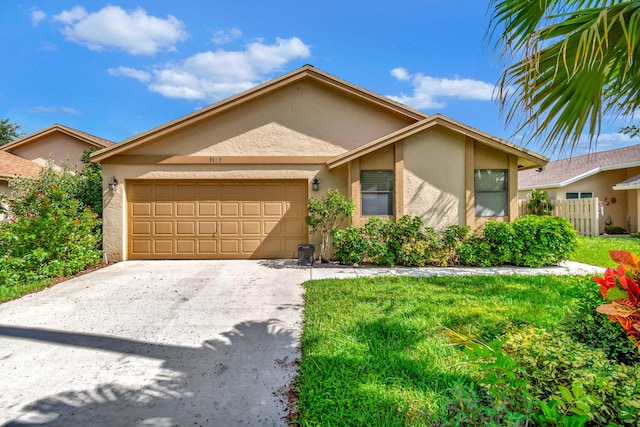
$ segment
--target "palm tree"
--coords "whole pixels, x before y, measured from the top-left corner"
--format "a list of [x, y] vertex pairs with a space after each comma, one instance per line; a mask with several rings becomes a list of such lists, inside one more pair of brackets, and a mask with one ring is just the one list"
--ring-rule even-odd
[[502, 74], [498, 86], [497, 96], [506, 115], [506, 121], [517, 125], [517, 132], [522, 132], [530, 140], [541, 140], [542, 148], [562, 151], [566, 148], [573, 150], [582, 134], [586, 132], [592, 144], [600, 133], [602, 118], [632, 114], [640, 104], [640, 1], [590, 0], [490, 0], [490, 39], [496, 39], [496, 46], [502, 59], [510, 63]]

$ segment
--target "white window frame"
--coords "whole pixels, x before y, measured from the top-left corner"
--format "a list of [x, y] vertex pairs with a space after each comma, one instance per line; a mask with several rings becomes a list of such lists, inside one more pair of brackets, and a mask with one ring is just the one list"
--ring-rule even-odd
[[[361, 205], [361, 216], [370, 216], [389, 217], [394, 216], [394, 197], [395, 175], [393, 170], [383, 169], [378, 169], [374, 170], [360, 170], [360, 183], [361, 193], [360, 197]], [[368, 202], [364, 199], [372, 195], [386, 195], [388, 198], [388, 210], [385, 214], [376, 210], [375, 204], [370, 206]], [[391, 180], [390, 181], [388, 189], [379, 188], [365, 189], [372, 186], [367, 185], [366, 177], [369, 173], [371, 175], [375, 174]], [[391, 175], [386, 177], [382, 175]], [[374, 184], [373, 187], [377, 187]]]
[[[509, 216], [509, 186], [508, 188], [509, 174], [508, 169], [474, 169], [474, 176], [475, 214], [476, 217], [504, 217]], [[478, 190], [479, 185], [478, 184], [479, 175], [484, 172], [489, 173], [503, 173], [502, 188], [487, 190]], [[503, 210], [501, 211], [491, 210], [479, 203], [483, 197], [483, 195], [503, 195], [504, 201]]]

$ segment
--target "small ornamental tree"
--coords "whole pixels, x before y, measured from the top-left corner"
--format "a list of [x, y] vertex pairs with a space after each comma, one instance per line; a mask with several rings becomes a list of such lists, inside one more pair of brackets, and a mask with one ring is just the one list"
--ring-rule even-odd
[[550, 215], [552, 211], [552, 204], [550, 200], [546, 191], [538, 189], [534, 189], [531, 194], [528, 202], [526, 206], [528, 214], [541, 215]]
[[327, 252], [332, 234], [344, 220], [351, 217], [355, 208], [355, 201], [345, 199], [339, 191], [334, 189], [329, 189], [323, 198], [310, 198], [307, 202], [307, 208], [308, 214], [306, 221], [310, 228], [311, 233], [319, 232], [321, 237], [320, 250], [320, 258], [321, 262], [328, 262]]
[[609, 319], [620, 323], [628, 335], [629, 338], [640, 351], [640, 257], [625, 251], [610, 251], [610, 256], [613, 261], [619, 263], [616, 269], [608, 268], [605, 272], [604, 277], [594, 277], [593, 280], [600, 285], [600, 292], [605, 299], [612, 303], [600, 305], [596, 310], [601, 313], [608, 315]]

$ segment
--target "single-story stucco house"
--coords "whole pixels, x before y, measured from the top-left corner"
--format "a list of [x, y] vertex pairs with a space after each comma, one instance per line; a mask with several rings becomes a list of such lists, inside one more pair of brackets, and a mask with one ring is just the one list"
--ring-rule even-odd
[[130, 259], [251, 258], [295, 258], [300, 243], [318, 243], [317, 236], [309, 236], [305, 221], [307, 198], [322, 196], [331, 187], [356, 201], [355, 224], [362, 224], [370, 215], [394, 219], [406, 214], [422, 216], [426, 224], [440, 230], [452, 224], [480, 226], [488, 219], [511, 221], [517, 216], [517, 170], [545, 166], [547, 158], [438, 114], [430, 116], [307, 65], [290, 73], [93, 154], [92, 159], [103, 164], [104, 188], [104, 253], [109, 262]]
[[600, 203], [599, 230], [604, 231], [606, 225], [613, 225], [625, 228], [629, 227], [631, 232], [637, 232], [640, 221], [640, 198], [638, 194], [640, 190], [640, 144], [616, 149], [602, 151], [580, 156], [551, 161], [543, 168], [530, 169], [519, 172], [519, 198], [527, 199], [533, 189], [540, 189], [547, 192], [551, 200], [559, 200], [589, 198], [598, 198]]
[[59, 124], [55, 124], [49, 127], [16, 140], [0, 147], [0, 151], [6, 152], [44, 166], [50, 160], [59, 165], [65, 162], [79, 169], [83, 166], [81, 159], [84, 152], [88, 150], [105, 148], [111, 146], [114, 142]]

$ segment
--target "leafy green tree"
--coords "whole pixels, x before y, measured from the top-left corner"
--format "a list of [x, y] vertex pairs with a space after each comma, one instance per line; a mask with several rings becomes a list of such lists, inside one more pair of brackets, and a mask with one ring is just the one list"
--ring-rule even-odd
[[321, 236], [320, 253], [320, 260], [324, 262], [328, 261], [327, 252], [332, 234], [345, 219], [351, 217], [355, 208], [355, 201], [345, 199], [339, 191], [334, 189], [330, 189], [323, 198], [313, 198], [308, 199], [307, 204], [308, 215], [305, 220], [309, 226], [312, 233], [319, 232]]
[[0, 146], [5, 145], [25, 135], [21, 130], [21, 126], [14, 123], [10, 123], [8, 118], [0, 119]]
[[601, 121], [604, 115], [613, 117], [634, 112], [640, 105], [640, 62], [635, 58], [640, 51], [640, 2], [613, 0], [491, 0], [490, 36], [497, 36], [496, 47], [503, 59], [509, 63], [499, 81], [498, 96], [508, 123], [517, 123], [517, 132], [522, 132], [530, 139], [542, 139], [543, 148], [562, 151], [566, 148], [573, 150], [582, 134], [586, 131], [592, 144], [601, 131]]

